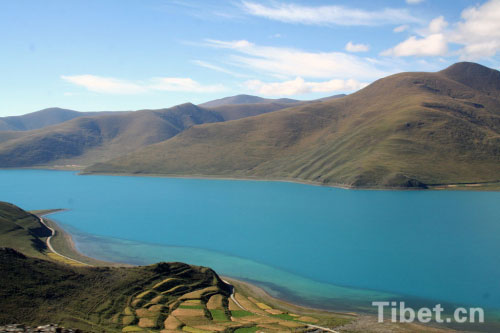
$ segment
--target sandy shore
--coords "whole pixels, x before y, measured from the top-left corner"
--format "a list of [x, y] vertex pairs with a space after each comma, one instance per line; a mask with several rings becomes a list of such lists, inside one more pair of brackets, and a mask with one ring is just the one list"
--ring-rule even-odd
[[79, 252], [71, 235], [67, 232], [53, 220], [47, 217], [48, 215], [62, 211], [65, 209], [53, 209], [51, 210], [44, 210], [34, 211], [30, 212], [40, 217], [43, 217], [44, 222], [51, 228], [55, 230], [55, 235], [51, 238], [51, 243], [55, 251], [56, 251], [62, 255], [83, 263], [93, 266], [132, 266], [130, 265], [122, 264], [104, 261], [89, 257]]

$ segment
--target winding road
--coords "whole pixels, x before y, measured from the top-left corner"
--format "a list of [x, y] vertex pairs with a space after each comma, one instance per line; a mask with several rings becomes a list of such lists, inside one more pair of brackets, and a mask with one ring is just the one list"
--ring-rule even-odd
[[41, 224], [43, 225], [51, 231], [51, 235], [48, 237], [47, 238], [46, 242], [47, 246], [51, 252], [68, 260], [70, 260], [78, 263], [83, 265], [90, 266], [89, 264], [82, 262], [72, 258], [70, 258], [59, 253], [52, 247], [51, 242], [52, 237], [55, 236], [55, 229], [51, 228], [44, 220], [42, 217], [38, 217]]

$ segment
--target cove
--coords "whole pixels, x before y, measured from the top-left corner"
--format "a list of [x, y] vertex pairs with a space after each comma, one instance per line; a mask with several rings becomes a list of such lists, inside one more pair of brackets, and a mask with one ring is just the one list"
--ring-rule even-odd
[[332, 309], [370, 308], [371, 301], [399, 298], [417, 302], [436, 301], [500, 309], [500, 193], [465, 191], [378, 191], [350, 190], [282, 182], [110, 176], [78, 176], [75, 172], [40, 170], [0, 170], [0, 200], [11, 202], [25, 209], [65, 208], [69, 210], [51, 216], [72, 234], [79, 250], [85, 254], [102, 259], [141, 264], [163, 261], [179, 261], [212, 267], [220, 274], [249, 280], [262, 286], [272, 294], [303, 304]]

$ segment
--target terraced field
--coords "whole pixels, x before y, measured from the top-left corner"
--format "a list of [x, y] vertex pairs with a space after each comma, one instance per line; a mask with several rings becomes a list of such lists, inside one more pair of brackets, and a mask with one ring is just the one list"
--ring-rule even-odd
[[213, 286], [189, 292], [187, 287], [179, 283], [178, 279], [172, 278], [167, 278], [148, 289], [142, 290], [129, 300], [122, 313], [116, 315], [113, 319], [115, 323], [124, 325], [122, 332], [155, 332], [159, 331], [163, 333], [180, 331], [200, 333], [209, 332], [271, 332], [308, 331], [308, 324], [318, 323], [318, 319], [286, 312], [276, 309], [251, 297], [246, 297], [239, 293], [233, 295], [241, 307], [219, 289]]

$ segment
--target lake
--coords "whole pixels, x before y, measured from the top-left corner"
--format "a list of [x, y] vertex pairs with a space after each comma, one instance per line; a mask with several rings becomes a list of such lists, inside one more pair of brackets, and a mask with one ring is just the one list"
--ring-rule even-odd
[[446, 191], [394, 191], [350, 190], [282, 182], [107, 176], [78, 176], [75, 172], [40, 170], [0, 170], [0, 200], [11, 202], [27, 210], [53, 208], [69, 209], [51, 216], [72, 234], [79, 250], [87, 255], [102, 259], [146, 265], [157, 261], [179, 261], [212, 267], [220, 274], [247, 280], [264, 287], [271, 294], [302, 304], [331, 309], [371, 309], [371, 301], [403, 299], [415, 303], [449, 302], [496, 309], [500, 308], [500, 192]]

